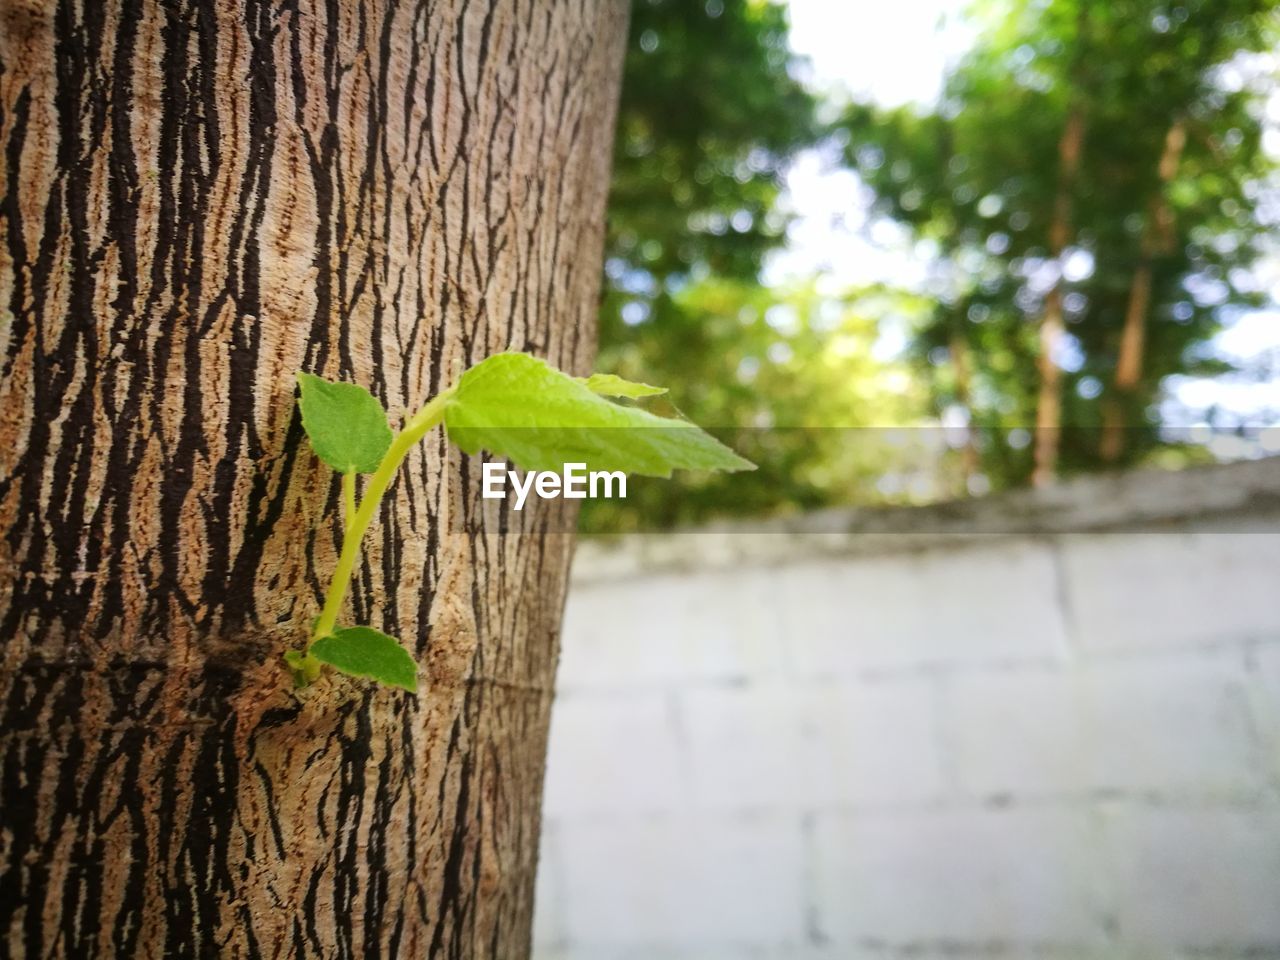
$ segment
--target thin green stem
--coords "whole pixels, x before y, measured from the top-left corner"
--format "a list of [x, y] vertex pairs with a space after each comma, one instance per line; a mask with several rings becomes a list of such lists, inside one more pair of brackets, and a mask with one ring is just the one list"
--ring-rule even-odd
[[344, 506], [343, 514], [344, 534], [349, 530], [356, 511], [356, 476], [354, 471], [343, 472], [342, 479], [343, 502]]
[[407, 422], [403, 430], [396, 435], [376, 471], [372, 474], [361, 500], [345, 525], [342, 549], [323, 606], [312, 633], [312, 641], [331, 634], [334, 629], [359, 554], [361, 541], [378, 509], [382, 497], [409, 451], [434, 427], [442, 421], [446, 404], [453, 391], [452, 387], [432, 399]]

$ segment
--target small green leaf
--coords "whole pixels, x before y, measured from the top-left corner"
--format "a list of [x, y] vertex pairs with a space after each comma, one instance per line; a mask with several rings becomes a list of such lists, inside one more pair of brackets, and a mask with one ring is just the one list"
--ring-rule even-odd
[[614, 374], [596, 373], [587, 378], [574, 378], [583, 384], [592, 392], [602, 396], [629, 398], [638, 398], [668, 393], [667, 388], [653, 386], [648, 384], [628, 381]]
[[589, 389], [587, 384], [554, 369], [541, 360], [524, 353], [500, 353], [465, 371], [445, 407], [445, 422], [450, 438], [465, 452], [474, 454], [482, 448], [508, 459], [527, 470], [562, 470], [566, 462], [582, 462], [590, 469], [669, 477], [673, 469], [724, 470], [752, 470], [755, 466], [689, 422], [657, 416], [643, 409], [613, 403]]
[[385, 684], [401, 687], [412, 692], [417, 691], [417, 665], [411, 655], [396, 639], [367, 626], [338, 628], [333, 634], [315, 640], [308, 649], [311, 656], [349, 675], [369, 678]]
[[375, 473], [392, 440], [392, 432], [381, 404], [364, 388], [354, 384], [328, 381], [307, 373], [298, 373], [297, 378], [301, 389], [300, 404], [303, 424], [313, 448], [320, 459], [339, 472]]

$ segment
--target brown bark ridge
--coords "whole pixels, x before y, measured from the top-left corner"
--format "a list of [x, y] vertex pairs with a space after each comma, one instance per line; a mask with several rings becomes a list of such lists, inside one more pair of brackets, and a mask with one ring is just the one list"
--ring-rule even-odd
[[436, 393], [453, 367], [511, 347], [585, 373], [592, 354], [612, 126], [626, 30], [624, 0], [284, 0], [8, 0], [0, 6], [0, 606], [0, 955], [8, 957], [520, 957], [528, 951], [546, 731], [569, 549], [562, 518], [528, 508], [496, 530], [466, 492], [469, 467], [433, 435], [402, 470], [367, 541], [346, 616], [402, 637], [422, 664], [419, 696], [331, 675], [296, 696], [280, 656], [305, 636], [341, 541], [337, 480], [307, 449], [293, 403], [298, 368], [367, 385], [398, 418]]
[[1102, 434], [1099, 453], [1105, 462], [1116, 462], [1123, 453], [1126, 408], [1141, 380], [1145, 351], [1146, 328], [1150, 311], [1155, 257], [1168, 254], [1175, 242], [1173, 211], [1166, 194], [1167, 187], [1176, 175], [1186, 143], [1186, 126], [1184, 120], [1177, 120], [1170, 127], [1166, 135], [1157, 169], [1158, 175], [1157, 191], [1148, 202], [1140, 244], [1139, 260], [1131, 284], [1118, 352], [1112, 391], [1104, 402]]

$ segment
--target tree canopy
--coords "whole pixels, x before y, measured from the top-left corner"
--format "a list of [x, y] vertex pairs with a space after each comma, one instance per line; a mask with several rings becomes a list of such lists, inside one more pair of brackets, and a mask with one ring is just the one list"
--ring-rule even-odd
[[[940, 105], [932, 112], [853, 105], [841, 121], [848, 160], [877, 194], [877, 209], [937, 246], [942, 267], [932, 318], [914, 344], [919, 368], [934, 384], [937, 406], [960, 405], [984, 432], [983, 466], [1002, 484], [1023, 482], [1031, 473], [1031, 448], [1000, 450], [999, 437], [1035, 422], [1040, 344], [1034, 332], [1053, 290], [1060, 294], [1066, 329], [1052, 362], [1062, 370], [1062, 466], [1070, 471], [1137, 462], [1160, 442], [1153, 402], [1169, 373], [1213, 372], [1220, 367], [1195, 349], [1220, 329], [1225, 307], [1257, 305], [1261, 299], [1250, 272], [1264, 229], [1257, 206], [1271, 165], [1261, 148], [1262, 125], [1255, 92], [1243, 79], [1249, 52], [1264, 49], [1275, 29], [1270, 0], [1193, 0], [1173, 6], [1152, 0], [1098, 4], [1080, 0], [982, 4], [987, 29], [950, 78]], [[1078, 130], [1078, 170], [1064, 186], [1062, 146], [1074, 119]], [[1053, 230], [1065, 217], [1066, 246], [1055, 252]]]
[[[1277, 39], [1276, 0], [1115, 0], [982, 0], [971, 8], [979, 39], [948, 77], [940, 102], [928, 108], [848, 103], [833, 124], [818, 124], [819, 98], [804, 86], [788, 44], [785, 6], [742, 0], [639, 0], [634, 6], [618, 128], [601, 323], [600, 369], [672, 384], [674, 402], [695, 421], [734, 430], [734, 443], [762, 466], [750, 476], [643, 491], [628, 504], [588, 505], [585, 529], [630, 529], [702, 520], [728, 511], [751, 514], [895, 498], [915, 463], [934, 474], [929, 495], [1027, 483], [1035, 468], [1034, 426], [1055, 402], [1052, 473], [1137, 464], [1168, 448], [1155, 407], [1170, 374], [1212, 374], [1226, 368], [1203, 348], [1231, 311], [1264, 302], [1251, 270], [1270, 226], [1262, 209], [1275, 162], [1263, 148], [1263, 122], [1257, 57]], [[782, 174], [798, 152], [835, 143], [843, 160], [874, 193], [873, 215], [902, 223], [934, 263], [926, 291], [834, 289], [829, 277], [783, 289], [764, 288], [759, 279], [762, 258], [786, 236], [778, 206]], [[965, 448], [945, 455], [924, 441], [902, 447], [871, 441], [864, 429], [958, 420], [974, 428]], [[878, 333], [889, 318], [911, 330], [907, 352], [895, 357], [876, 348]]]

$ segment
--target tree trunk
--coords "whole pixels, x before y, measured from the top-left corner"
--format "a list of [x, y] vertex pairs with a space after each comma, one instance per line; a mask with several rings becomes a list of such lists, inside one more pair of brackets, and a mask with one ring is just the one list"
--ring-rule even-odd
[[968, 417], [963, 444], [960, 450], [960, 484], [956, 496], [962, 498], [970, 495], [972, 482], [980, 469], [980, 457], [977, 445], [971, 387], [972, 377], [969, 346], [961, 329], [955, 329], [950, 339], [950, 354], [955, 380], [956, 403], [965, 410]]
[[261, 0], [8, 0], [0, 8], [0, 357], [0, 930], [0, 955], [11, 957], [519, 957], [528, 951], [545, 743], [570, 538], [539, 533], [564, 524], [542, 509], [506, 517], [500, 535], [464, 489], [465, 467], [436, 434], [402, 470], [368, 539], [349, 614], [404, 639], [422, 664], [419, 696], [333, 675], [295, 695], [280, 654], [304, 640], [341, 541], [337, 481], [306, 447], [294, 406], [294, 371], [303, 369], [368, 385], [397, 417], [420, 406], [457, 366], [510, 346], [584, 373], [592, 355], [612, 123], [625, 36], [624, 0], [268, 3]]
[[1172, 210], [1166, 195], [1166, 188], [1176, 174], [1186, 142], [1186, 124], [1180, 120], [1172, 124], [1166, 136], [1159, 163], [1157, 192], [1149, 201], [1140, 242], [1139, 261], [1132, 280], [1121, 337], [1112, 392], [1104, 401], [1103, 428], [1099, 451], [1105, 462], [1117, 462], [1124, 451], [1124, 421], [1126, 410], [1141, 380], [1145, 349], [1145, 335], [1151, 300], [1154, 260], [1158, 255], [1168, 253], [1175, 242]]
[[[1050, 485], [1056, 480], [1061, 437], [1062, 372], [1054, 357], [1065, 333], [1063, 310], [1062, 278], [1058, 277], [1046, 298], [1039, 333], [1039, 390], [1036, 413], [1033, 484], [1039, 487]], [[1073, 190], [1082, 155], [1085, 127], [1083, 110], [1077, 105], [1069, 113], [1059, 144], [1059, 179], [1049, 233], [1050, 256], [1060, 262], [1072, 236]]]

